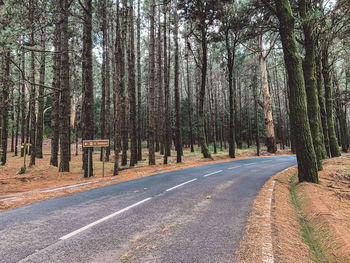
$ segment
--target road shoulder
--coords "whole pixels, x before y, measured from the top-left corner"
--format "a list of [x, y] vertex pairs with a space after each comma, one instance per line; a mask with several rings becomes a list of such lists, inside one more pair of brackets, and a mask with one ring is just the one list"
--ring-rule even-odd
[[[350, 262], [350, 193], [349, 189], [350, 183], [350, 157], [342, 157], [328, 159], [323, 161], [324, 170], [319, 173], [320, 184], [291, 182], [296, 179], [297, 167], [290, 168], [272, 177], [264, 186], [256, 199], [246, 227], [246, 234], [240, 245], [237, 255], [238, 262], [329, 262]], [[271, 236], [273, 253], [270, 257], [266, 249], [270, 240], [269, 236]], [[269, 190], [274, 181], [273, 193]], [[272, 196], [271, 207], [269, 209], [269, 200]]]

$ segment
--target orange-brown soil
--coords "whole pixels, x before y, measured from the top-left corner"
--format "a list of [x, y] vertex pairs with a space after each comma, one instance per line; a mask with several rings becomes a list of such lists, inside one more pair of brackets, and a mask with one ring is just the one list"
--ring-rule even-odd
[[[262, 262], [263, 250], [267, 235], [272, 234], [272, 245], [275, 262], [314, 262], [315, 256], [309, 247], [303, 240], [301, 230], [301, 217], [305, 217], [312, 230], [312, 237], [322, 258], [328, 262], [350, 262], [350, 156], [323, 160], [323, 171], [319, 172], [320, 184], [305, 183], [297, 184], [295, 190], [302, 214], [298, 213], [293, 206], [289, 190], [291, 177], [297, 173], [297, 167], [288, 169], [272, 177], [264, 186], [255, 201], [246, 229], [246, 234], [237, 253], [238, 262]], [[264, 215], [267, 209], [266, 200], [270, 195], [269, 190], [272, 181], [276, 181], [272, 195], [271, 226], [271, 234], [262, 226], [267, 223]]]
[[[99, 161], [100, 152], [96, 150], [93, 155], [94, 163], [94, 176], [90, 178], [84, 178], [83, 176], [81, 155], [75, 156], [75, 145], [72, 145], [72, 159], [70, 163], [70, 172], [66, 173], [59, 173], [58, 168], [50, 165], [50, 154], [49, 141], [45, 140], [43, 149], [44, 153], [44, 159], [36, 159], [36, 165], [31, 168], [27, 168], [26, 174], [18, 174], [18, 172], [23, 165], [23, 158], [19, 157], [14, 157], [12, 153], [8, 152], [8, 160], [5, 166], [0, 167], [0, 211], [46, 199], [74, 193], [98, 187], [136, 179], [158, 173], [165, 172], [219, 162], [233, 161], [228, 156], [227, 151], [218, 152], [218, 155], [213, 155], [213, 159], [203, 159], [198, 148], [193, 154], [188, 149], [184, 149], [183, 163], [176, 163], [176, 153], [172, 151], [172, 156], [168, 158], [168, 164], [163, 166], [163, 157], [158, 153], [156, 153], [156, 165], [148, 166], [148, 154], [147, 149], [144, 149], [143, 156], [144, 159], [138, 163], [136, 167], [120, 171], [118, 176], [112, 176], [114, 164], [113, 155], [111, 155], [111, 161], [105, 163], [105, 175], [102, 179], [102, 162]], [[245, 158], [252, 158], [255, 154], [254, 149], [237, 150], [237, 158], [233, 160]], [[80, 183], [89, 183], [84, 185], [70, 189], [63, 189], [45, 192], [38, 192], [43, 189], [78, 184]], [[288, 150], [278, 151], [276, 155], [289, 154]], [[261, 151], [263, 156], [270, 155], [265, 151]], [[26, 163], [29, 164], [29, 156]]]

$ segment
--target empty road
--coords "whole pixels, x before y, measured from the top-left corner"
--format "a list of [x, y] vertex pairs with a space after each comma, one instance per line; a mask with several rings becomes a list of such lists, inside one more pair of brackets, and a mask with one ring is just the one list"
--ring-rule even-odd
[[260, 189], [271, 176], [297, 163], [294, 156], [280, 156], [248, 159], [202, 166], [158, 174], [132, 181], [121, 183], [36, 203], [0, 213], [0, 262], [104, 262], [168, 262], [235, 262], [235, 253], [244, 234], [245, 226], [254, 201]]

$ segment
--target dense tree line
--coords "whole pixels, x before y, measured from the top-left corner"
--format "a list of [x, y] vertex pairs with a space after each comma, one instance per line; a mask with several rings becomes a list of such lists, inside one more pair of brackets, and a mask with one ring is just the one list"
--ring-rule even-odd
[[[81, 154], [84, 176], [88, 177], [88, 169], [93, 174], [92, 152], [78, 147], [81, 141], [97, 138], [111, 139], [111, 144], [99, 158], [114, 161], [114, 175], [118, 174], [121, 166], [134, 166], [143, 158], [147, 158], [150, 165], [156, 164], [156, 151], [163, 155], [163, 163], [167, 163], [173, 147], [176, 151], [176, 162], [181, 162], [186, 148], [194, 153], [197, 144], [204, 158], [211, 158], [213, 154], [228, 148], [229, 157], [235, 158], [236, 148], [256, 146], [257, 156], [261, 151], [260, 143], [264, 143], [268, 152], [273, 153], [288, 146], [297, 156], [300, 181], [318, 182], [318, 171], [322, 169], [322, 159], [340, 156], [340, 149], [346, 153], [349, 148], [349, 112], [350, 52], [349, 25], [350, 9], [345, 0], [329, 3], [322, 0], [262, 0], [226, 1], [202, 0], [81, 0], [77, 1], [59, 0], [39, 0], [11, 1], [1, 0], [0, 5], [0, 111], [0, 163], [5, 166], [9, 150], [22, 157], [26, 153], [30, 154], [30, 166], [35, 165], [36, 158], [43, 158], [43, 138], [49, 138], [51, 143], [50, 165], [57, 166], [60, 172], [69, 172], [73, 144], [77, 155]], [[148, 147], [147, 157], [142, 151]]]

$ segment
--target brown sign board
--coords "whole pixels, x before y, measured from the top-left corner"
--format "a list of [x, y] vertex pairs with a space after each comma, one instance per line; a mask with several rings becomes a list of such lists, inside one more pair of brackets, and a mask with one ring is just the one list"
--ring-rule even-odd
[[109, 140], [107, 139], [102, 139], [100, 140], [83, 140], [83, 147], [108, 147], [109, 145]]

